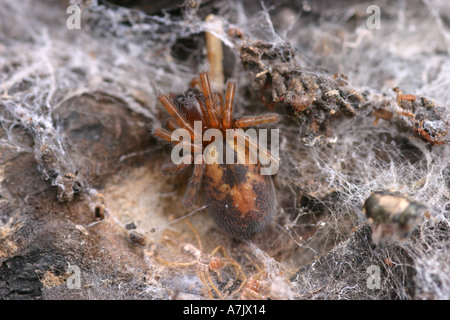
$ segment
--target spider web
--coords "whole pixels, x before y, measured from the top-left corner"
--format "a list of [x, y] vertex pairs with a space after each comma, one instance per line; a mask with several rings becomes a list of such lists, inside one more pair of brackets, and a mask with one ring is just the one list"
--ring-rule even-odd
[[[309, 298], [340, 299], [359, 298], [450, 299], [449, 196], [449, 149], [447, 145], [428, 148], [425, 143], [399, 131], [389, 123], [382, 120], [375, 126], [369, 112], [362, 112], [352, 119], [342, 119], [332, 122], [333, 146], [305, 146], [299, 141], [300, 127], [286, 120], [280, 124], [282, 166], [276, 178], [280, 212], [269, 233], [244, 244], [247, 255], [241, 254], [231, 241], [218, 237], [232, 256], [242, 265], [249, 278], [258, 274], [257, 266], [266, 272], [259, 279], [264, 286], [263, 295], [283, 299]], [[204, 31], [214, 31], [213, 26], [202, 19], [202, 7], [194, 6], [179, 13], [151, 14], [98, 1], [71, 2], [82, 7], [82, 30], [68, 30], [65, 26], [67, 15], [64, 9], [48, 0], [41, 5], [28, 0], [19, 2], [5, 2], [0, 7], [0, 120], [3, 132], [0, 146], [13, 154], [33, 153], [43, 176], [49, 175], [42, 163], [43, 146], [47, 146], [55, 156], [58, 169], [62, 172], [76, 172], [84, 163], [83, 157], [72, 151], [75, 147], [55, 119], [58, 108], [73, 97], [100, 93], [122, 100], [126, 107], [156, 123], [161, 113], [156, 97], [159, 92], [182, 92], [206, 60], [202, 37]], [[212, 7], [226, 29], [232, 27], [242, 30], [250, 39], [263, 40], [276, 46], [287, 41], [298, 50], [298, 63], [316, 74], [345, 72], [355, 90], [371, 92], [369, 100], [376, 106], [379, 95], [395, 98], [392, 88], [398, 86], [406, 93], [426, 95], [448, 110], [444, 122], [448, 125], [450, 50], [450, 6], [445, 0], [399, 1], [375, 1], [382, 11], [381, 30], [368, 30], [366, 24], [368, 2], [340, 5], [332, 1], [266, 1], [216, 1]], [[361, 209], [366, 198], [376, 189], [394, 189], [426, 204], [431, 218], [421, 220], [410, 239], [375, 248], [370, 240], [370, 233], [363, 225], [368, 222]], [[229, 34], [216, 34], [223, 42], [227, 65], [225, 76], [238, 81], [236, 116], [267, 111], [251, 88], [250, 77], [239, 62], [239, 55]], [[157, 266], [150, 256], [148, 265], [156, 281], [142, 290], [179, 289], [188, 294], [201, 294], [194, 271], [177, 270], [173, 280], [174, 270]], [[155, 202], [165, 203], [180, 191], [164, 187], [165, 183], [174, 183], [174, 177], [158, 183], [159, 176], [133, 174], [134, 181], [124, 183], [125, 198], [150, 197]], [[139, 218], [153, 219], [138, 226], [141, 231], [149, 230], [152, 224], [162, 226], [168, 221], [164, 210], [155, 209], [151, 218], [148, 213], [139, 213]], [[381, 267], [381, 289], [369, 289], [367, 268], [373, 265]], [[118, 208], [128, 208], [131, 204], [116, 205], [114, 197], [105, 195], [113, 220], [120, 224], [124, 222]], [[98, 192], [86, 175], [84, 179], [89, 201], [94, 202]], [[154, 179], [150, 195], [142, 177]], [[51, 184], [65, 188], [60, 176], [52, 180]], [[207, 240], [213, 237], [205, 233], [210, 224], [198, 229]], [[183, 211], [182, 206], [173, 205], [172, 214]], [[168, 258], [178, 258], [179, 251], [169, 251]], [[150, 246], [162, 246], [156, 236]], [[33, 142], [24, 141], [24, 133], [30, 134]], [[132, 185], [135, 191], [126, 194], [125, 189]], [[180, 238], [182, 242], [195, 243], [193, 239]], [[199, 226], [203, 217], [192, 220]], [[189, 293], [192, 282], [197, 289]], [[139, 296], [133, 291], [131, 298]]]

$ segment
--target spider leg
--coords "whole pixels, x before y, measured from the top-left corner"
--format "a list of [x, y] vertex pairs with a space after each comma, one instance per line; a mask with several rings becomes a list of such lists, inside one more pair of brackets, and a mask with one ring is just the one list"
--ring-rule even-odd
[[[201, 163], [196, 165], [194, 161], [194, 169], [185, 194], [183, 202], [186, 207], [191, 207], [193, 204], [195, 200], [197, 194], [201, 185], [201, 183], [205, 169], [205, 161], [202, 159]], [[196, 156], [199, 157], [204, 157], [202, 156], [204, 155], [200, 154]]]
[[228, 258], [229, 257], [230, 257], [228, 253], [224, 247], [222, 246], [224, 245], [220, 245], [218, 246], [211, 252], [211, 256], [217, 255], [216, 254], [219, 250], [222, 251], [223, 256]]
[[167, 120], [167, 125], [166, 123], [167, 128], [171, 131], [173, 131], [179, 128], [179, 127], [176, 121], [172, 118], [171, 118]]
[[166, 95], [160, 95], [158, 98], [161, 103], [163, 104], [166, 109], [172, 116], [180, 127], [185, 129], [188, 130], [191, 136], [192, 140], [194, 140], [194, 130], [191, 125], [182, 115], [179, 111], [169, 99]]
[[172, 141], [171, 136], [172, 138], [172, 132], [162, 128], [155, 128], [152, 133], [156, 136], [162, 139], [171, 143], [175, 143], [177, 141]]
[[206, 72], [204, 72], [200, 74], [200, 80], [202, 87], [203, 93], [205, 97], [206, 101], [206, 106], [209, 119], [211, 127], [214, 128], [218, 129], [220, 128], [220, 124], [217, 117], [215, 110], [213, 96], [208, 75]]
[[242, 282], [241, 285], [230, 295], [233, 295], [239, 292], [245, 285], [247, 281], [247, 278], [241, 267], [236, 261], [232, 260], [233, 261], [226, 263], [235, 267], [236, 271], [236, 277], [239, 277], [239, 272], [241, 275]]
[[239, 273], [239, 267], [238, 269], [234, 263], [238, 264], [235, 261], [235, 260], [230, 257], [226, 249], [222, 245], [218, 245], [211, 253], [211, 256], [215, 256], [216, 255], [218, 251], [222, 251], [222, 255], [224, 256], [226, 260], [223, 261], [225, 261], [225, 265], [229, 265], [230, 264], [234, 266], [236, 275], [240, 274]]
[[[234, 120], [234, 127], [239, 128], [243, 128], [262, 124], [271, 123], [277, 122], [281, 120], [281, 117], [277, 114], [272, 113], [272, 114], [250, 117], [245, 117], [238, 119]], [[279, 160], [272, 156], [270, 152], [265, 148], [258, 144], [247, 135], [236, 130], [236, 135], [239, 135], [244, 138], [245, 144], [251, 151], [255, 152], [259, 149], [260, 150], [259, 155], [267, 161], [265, 162], [269, 161], [274, 164], [278, 165]], [[238, 142], [243, 140], [238, 140]]]
[[[202, 281], [206, 288], [209, 299], [212, 300], [213, 298], [213, 296], [207, 279], [206, 278], [206, 273], [203, 271], [198, 269], [196, 270], [197, 276], [201, 281]], [[217, 289], [213, 283], [213, 289]]]
[[219, 299], [223, 299], [224, 296], [223, 295], [214, 283], [214, 282], [209, 273], [205, 270], [201, 271], [203, 272], [205, 279], [211, 288], [215, 291], [219, 298]]
[[198, 89], [200, 87], [200, 83], [198, 78], [196, 77], [192, 79], [189, 86], [191, 87], [189, 88], [194, 88]]
[[247, 148], [252, 152], [257, 153], [260, 149], [259, 156], [264, 158], [265, 162], [270, 162], [275, 165], [278, 165], [279, 161], [279, 159], [274, 157], [268, 150], [260, 145], [256, 142], [249, 136], [243, 132], [239, 130], [234, 130], [235, 134], [238, 139], [236, 139], [237, 143], [241, 145], [241, 147], [245, 147]]
[[201, 152], [203, 147], [202, 146], [198, 144], [194, 144], [189, 141], [180, 141], [172, 140], [172, 132], [162, 128], [156, 128], [153, 130], [153, 134], [161, 139], [176, 145], [179, 143], [185, 144], [186, 148], [190, 148], [193, 153]]
[[161, 171], [162, 171], [164, 175], [173, 175], [181, 173], [184, 170], [192, 164], [189, 163], [187, 164], [183, 163], [183, 162], [177, 165], [174, 164], [170, 162], [162, 166]]
[[196, 260], [189, 262], [176, 262], [168, 261], [162, 258], [161, 258], [157, 255], [155, 255], [155, 259], [160, 262], [168, 266], [177, 267], [187, 267], [192, 266], [198, 263], [198, 261]]
[[233, 82], [229, 82], [227, 86], [226, 98], [223, 113], [222, 121], [222, 125], [224, 130], [229, 129], [231, 129], [232, 123], [232, 118], [233, 104], [235, 92], [235, 83]]
[[224, 102], [222, 97], [221, 94], [217, 93], [214, 93], [214, 102], [215, 112], [218, 118], [219, 126], [221, 126], [222, 125], [221, 120], [223, 117], [223, 108]]
[[200, 251], [201, 252], [203, 252], [203, 248], [201, 239], [199, 234], [196, 228], [187, 220], [185, 220], [186, 225], [187, 224], [194, 234], [196, 238], [197, 242], [198, 248]]
[[242, 117], [244, 118], [236, 119], [234, 122], [234, 127], [237, 128], [241, 128], [258, 125], [262, 124], [278, 122], [282, 118], [277, 114], [273, 113], [271, 114], [256, 116]]
[[243, 280], [241, 284], [232, 294], [233, 295], [240, 291], [247, 281], [247, 278], [239, 263], [234, 260], [234, 259], [230, 257], [226, 249], [222, 245], [218, 245], [211, 253], [211, 257], [216, 255], [218, 251], [221, 251], [225, 259], [223, 260], [225, 264], [224, 266], [226, 265], [230, 265], [234, 267], [236, 276], [238, 279], [239, 277]]

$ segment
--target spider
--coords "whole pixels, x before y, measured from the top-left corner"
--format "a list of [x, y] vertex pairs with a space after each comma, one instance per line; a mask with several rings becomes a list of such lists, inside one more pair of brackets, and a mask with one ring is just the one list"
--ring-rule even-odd
[[[162, 167], [162, 173], [167, 174], [177, 174], [191, 165], [194, 159], [193, 172], [185, 194], [184, 203], [187, 207], [192, 206], [198, 193], [202, 190], [203, 200], [207, 205], [207, 210], [218, 226], [236, 238], [247, 238], [253, 234], [262, 230], [272, 219], [276, 212], [275, 191], [271, 175], [261, 175], [262, 159], [277, 166], [279, 160], [265, 148], [241, 130], [235, 130], [257, 125], [278, 122], [281, 116], [275, 114], [270, 114], [233, 119], [233, 108], [236, 84], [228, 81], [225, 102], [220, 94], [211, 90], [208, 74], [204, 71], [200, 75], [198, 83], [201, 87], [201, 91], [193, 86], [195, 82], [191, 82], [191, 87], [184, 94], [176, 96], [173, 102], [166, 94], [161, 94], [158, 98], [170, 115], [165, 128], [155, 128], [153, 134], [161, 139], [169, 142], [174, 145], [181, 143], [188, 147], [195, 156], [190, 155], [191, 161], [182, 162], [178, 164], [170, 163]], [[203, 135], [209, 129], [218, 129], [222, 134], [220, 149], [210, 153], [205, 152], [212, 143], [217, 142], [214, 137], [209, 141], [198, 141], [197, 134]], [[173, 139], [172, 134], [175, 130], [181, 128], [188, 132], [191, 141]], [[222, 163], [210, 160], [220, 154], [229, 154], [230, 150], [235, 162], [231, 163]], [[223, 134], [228, 134], [229, 130], [233, 132], [233, 139], [225, 139]], [[251, 161], [251, 156], [258, 152], [260, 158], [255, 161]], [[202, 125], [196, 126], [197, 120]]]
[[[175, 267], [182, 268], [195, 266], [197, 276], [204, 285], [209, 299], [214, 299], [213, 291], [219, 299], [225, 299], [229, 293], [231, 297], [238, 293], [246, 284], [247, 278], [239, 263], [234, 260], [228, 253], [225, 248], [221, 245], [212, 250], [210, 254], [205, 254], [200, 236], [196, 229], [189, 221], [185, 220], [185, 222], [194, 234], [197, 241], [197, 247], [187, 242], [182, 249], [196, 258], [188, 262], [181, 262], [169, 261], [159, 256], [159, 254], [155, 256], [156, 260], [165, 265], [171, 267]], [[223, 282], [223, 273], [228, 273], [233, 270], [234, 275], [226, 285], [222, 291], [216, 285], [217, 282]], [[169, 235], [163, 235], [162, 239], [167, 241], [170, 244], [173, 240], [173, 236]], [[222, 292], [227, 290], [234, 286], [238, 287], [232, 292]], [[226, 269], [227, 267], [232, 269]], [[213, 277], [215, 274], [215, 280]]]

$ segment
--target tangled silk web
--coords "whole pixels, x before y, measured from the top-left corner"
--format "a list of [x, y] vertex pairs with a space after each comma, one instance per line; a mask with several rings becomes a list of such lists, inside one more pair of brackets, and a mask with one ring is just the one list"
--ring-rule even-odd
[[[54, 113], [65, 101], [77, 96], [102, 92], [121, 99], [132, 110], [155, 121], [158, 113], [156, 94], [160, 91], [179, 92], [185, 89], [199, 66], [206, 61], [200, 33], [206, 31], [216, 32], [210, 24], [199, 17], [198, 7], [186, 7], [181, 15], [154, 14], [112, 5], [101, 1], [71, 1], [82, 9], [81, 30], [70, 30], [65, 26], [68, 15], [57, 1], [4, 1], [0, 7], [0, 121], [5, 134], [0, 144], [17, 152], [29, 152], [41, 159], [44, 145], [54, 151], [60, 171], [76, 172], [81, 160], [68, 155], [71, 144], [53, 118]], [[333, 122], [332, 133], [335, 138], [332, 147], [303, 145], [298, 138], [298, 127], [283, 123], [280, 128], [282, 165], [277, 176], [283, 217], [278, 225], [311, 261], [350, 238], [353, 228], [366, 222], [361, 206], [373, 190], [394, 189], [426, 204], [431, 218], [422, 220], [417, 227], [421, 235], [383, 248], [367, 247], [360, 257], [370, 260], [370, 265], [385, 265], [388, 256], [398, 268], [396, 272], [385, 271], [384, 285], [391, 287], [392, 297], [450, 299], [449, 150], [447, 145], [427, 148], [425, 142], [400, 132], [388, 122], [381, 121], [375, 126], [369, 112], [361, 112], [357, 117]], [[287, 41], [298, 50], [298, 64], [330, 74], [341, 72], [348, 76], [353, 88], [373, 93], [374, 101], [383, 94], [394, 97], [392, 88], [397, 86], [407, 93], [424, 95], [436, 100], [437, 104], [447, 108], [445, 122], [449, 121], [450, 85], [450, 4], [444, 0], [402, 1], [374, 1], [381, 9], [381, 29], [371, 31], [366, 25], [368, 1], [350, 5], [337, 5], [332, 1], [309, 1], [275, 2], [218, 1], [214, 3], [215, 12], [225, 26], [234, 26], [251, 38], [275, 44]], [[365, 284], [367, 273], [346, 268], [349, 245], [334, 248], [338, 265], [334, 268], [348, 274], [337, 279], [325, 279], [323, 298], [386, 297], [374, 291], [371, 295], [358, 284], [352, 285], [350, 279], [360, 277]], [[239, 56], [227, 34], [215, 33], [223, 42], [228, 59], [234, 61], [225, 72], [226, 76], [239, 80], [239, 113], [253, 112], [249, 101], [258, 95], [250, 92], [250, 78], [239, 62]], [[310, 213], [304, 201], [321, 207], [326, 213], [313, 221], [303, 219]], [[312, 287], [315, 270], [311, 267], [303, 275]], [[30, 145], [21, 140], [23, 132], [30, 132], [35, 142]], [[406, 289], [405, 278], [411, 275], [414, 291]], [[201, 44], [190, 47], [182, 42], [193, 38]], [[263, 253], [252, 244], [253, 255], [262, 257]], [[300, 233], [311, 228], [313, 233], [306, 237]], [[60, 176], [51, 181], [55, 185], [62, 184]], [[290, 292], [280, 297], [291, 298], [296, 296]], [[88, 189], [95, 193], [87, 178]]]

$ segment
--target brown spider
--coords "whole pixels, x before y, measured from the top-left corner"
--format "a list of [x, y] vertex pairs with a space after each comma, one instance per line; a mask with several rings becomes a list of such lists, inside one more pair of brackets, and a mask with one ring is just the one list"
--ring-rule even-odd
[[[262, 175], [261, 170], [263, 166], [260, 160], [264, 160], [278, 166], [278, 160], [264, 148], [242, 130], [229, 130], [239, 129], [261, 124], [277, 122], [281, 118], [276, 114], [246, 117], [234, 120], [232, 115], [235, 91], [235, 82], [228, 82], [225, 101], [220, 94], [212, 91], [207, 73], [200, 73], [201, 91], [195, 88], [190, 88], [182, 95], [177, 96], [174, 100], [175, 104], [166, 95], [162, 94], [158, 98], [171, 116], [167, 122], [167, 129], [157, 128], [153, 131], [154, 135], [174, 145], [182, 144], [189, 149], [194, 156], [189, 156], [191, 161], [182, 162], [178, 164], [171, 163], [161, 168], [164, 174], [176, 174], [191, 165], [192, 160], [194, 160], [192, 176], [185, 195], [185, 206], [191, 206], [194, 202], [197, 193], [202, 188], [203, 200], [207, 206], [207, 210], [219, 226], [235, 237], [240, 238], [247, 237], [263, 229], [275, 215], [276, 209], [275, 192], [272, 179], [269, 175]], [[214, 152], [205, 152], [215, 140], [215, 136], [209, 141], [199, 141], [198, 135], [202, 136], [209, 129], [218, 129], [222, 134], [221, 143]], [[180, 128], [185, 130], [188, 134], [189, 141], [173, 139], [173, 131]], [[235, 162], [230, 164], [212, 160], [217, 160], [218, 154], [231, 154]], [[251, 160], [253, 155], [259, 151], [260, 158], [255, 161]], [[232, 131], [234, 135], [232, 139], [228, 139], [228, 131]], [[194, 125], [198, 120], [202, 125]]]

